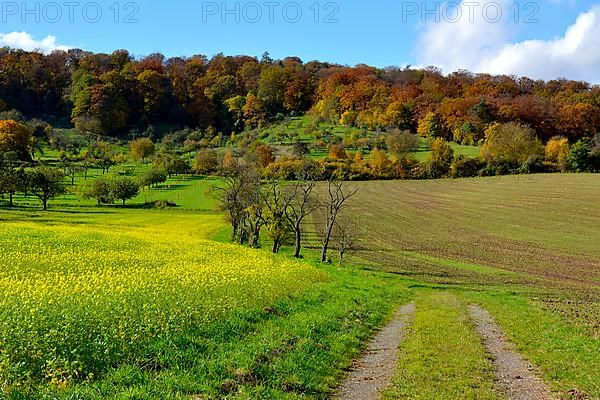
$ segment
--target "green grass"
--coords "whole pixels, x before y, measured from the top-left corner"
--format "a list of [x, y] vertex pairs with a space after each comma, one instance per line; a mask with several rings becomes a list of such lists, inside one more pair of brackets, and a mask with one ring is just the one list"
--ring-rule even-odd
[[590, 337], [590, 332], [580, 327], [575, 326], [559, 316], [541, 308], [534, 302], [524, 297], [507, 292], [489, 293], [481, 292], [468, 294], [466, 298], [487, 308], [494, 316], [496, 321], [501, 325], [511, 341], [516, 344], [519, 351], [526, 356], [529, 361], [540, 367], [541, 371], [555, 391], [565, 394], [570, 390], [575, 388], [586, 393], [589, 398], [594, 399], [600, 398], [600, 341], [596, 338]]
[[480, 339], [475, 332], [466, 312], [464, 304], [455, 296], [446, 291], [431, 291], [427, 290], [420, 293], [416, 298], [417, 311], [412, 325], [408, 329], [407, 336], [401, 347], [399, 364], [392, 386], [385, 394], [385, 399], [437, 399], [441, 400], [452, 399], [499, 399], [495, 386], [492, 365], [485, 352]]
[[[80, 208], [49, 211], [1, 211], [1, 265], [12, 267], [0, 269], [0, 323], [3, 327], [0, 363], [0, 397], [15, 399], [185, 398], [192, 395], [207, 398], [327, 398], [365, 341], [399, 303], [406, 300], [409, 294], [402, 282], [386, 274], [293, 262], [285, 254], [274, 258], [267, 253], [206, 240], [226, 233], [222, 215], [193, 212]], [[210, 291], [201, 283], [207, 276], [215, 276]]]
[[188, 398], [251, 398], [292, 399], [307, 398], [324, 399], [328, 397], [343, 374], [343, 368], [349, 365], [371, 332], [387, 315], [390, 305], [402, 300], [403, 289], [388, 278], [361, 272], [330, 271], [331, 281], [317, 286], [301, 298], [280, 301], [265, 309], [240, 310], [221, 322], [200, 327], [168, 342], [157, 342], [153, 349], [160, 360], [164, 360], [160, 372], [145, 371], [138, 366], [124, 365], [95, 384], [79, 386], [51, 394], [66, 399], [75, 397], [90, 399], [115, 398], [159, 398], [163, 399]]

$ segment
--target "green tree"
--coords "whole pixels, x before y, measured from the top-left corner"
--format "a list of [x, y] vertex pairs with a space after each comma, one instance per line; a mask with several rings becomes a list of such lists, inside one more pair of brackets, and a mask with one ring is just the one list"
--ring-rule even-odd
[[169, 152], [161, 152], [156, 158], [153, 164], [153, 168], [165, 171], [169, 177], [175, 175], [186, 174], [190, 171], [190, 167], [187, 162], [177, 155], [173, 153]]
[[110, 183], [110, 187], [112, 195], [115, 199], [121, 200], [123, 205], [125, 205], [126, 201], [133, 198], [138, 195], [140, 188], [140, 184], [133, 179], [126, 177], [116, 178]]
[[64, 175], [62, 171], [58, 169], [46, 167], [36, 167], [30, 174], [28, 181], [28, 188], [30, 192], [41, 200], [44, 210], [48, 210], [48, 201], [53, 198], [65, 193], [66, 193], [66, 187], [64, 183]]
[[152, 169], [143, 174], [139, 179], [139, 185], [142, 187], [153, 187], [159, 184], [167, 181], [168, 177], [166, 172], [160, 169], [151, 168]]
[[14, 203], [13, 198], [16, 193], [26, 191], [27, 185], [27, 176], [23, 168], [17, 169], [0, 159], [0, 195], [5, 195], [6, 193], [9, 197], [9, 207], [13, 207]]
[[83, 197], [86, 199], [95, 199], [99, 205], [106, 204], [114, 204], [114, 199], [110, 183], [106, 179], [102, 178], [98, 178], [89, 184], [83, 193]]
[[581, 139], [572, 146], [568, 155], [567, 160], [569, 165], [571, 169], [577, 172], [584, 172], [590, 170], [590, 150], [591, 146], [589, 141], [585, 139]]
[[423, 137], [430, 138], [434, 138], [443, 137], [443, 130], [442, 123], [440, 118], [437, 114], [433, 112], [429, 112], [419, 123], [418, 128], [418, 134]]

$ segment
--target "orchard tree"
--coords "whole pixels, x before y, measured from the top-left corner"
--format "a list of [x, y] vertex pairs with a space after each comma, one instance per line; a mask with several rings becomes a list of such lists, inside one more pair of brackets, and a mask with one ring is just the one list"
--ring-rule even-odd
[[257, 163], [260, 168], [266, 168], [271, 164], [276, 161], [276, 158], [272, 147], [268, 145], [261, 145], [256, 148], [255, 154], [256, 152]]
[[294, 186], [284, 195], [284, 209], [285, 215], [294, 233], [295, 240], [294, 257], [301, 258], [302, 234], [302, 229], [305, 219], [313, 213], [318, 207], [318, 203], [314, 198], [313, 193], [315, 186], [315, 181], [308, 179], [302, 179], [295, 182]]
[[155, 150], [155, 146], [151, 139], [147, 138], [140, 138], [135, 140], [130, 143], [131, 157], [136, 161], [141, 160], [144, 164], [147, 158], [154, 154]]
[[348, 201], [357, 194], [358, 190], [356, 189], [346, 189], [344, 182], [329, 179], [327, 186], [327, 194], [322, 204], [324, 221], [321, 225], [322, 232], [321, 233], [322, 239], [321, 262], [327, 262], [327, 254], [336, 222], [342, 210], [347, 207]]
[[286, 199], [284, 194], [275, 180], [264, 187], [261, 191], [262, 201], [264, 208], [264, 218], [268, 236], [273, 241], [272, 252], [276, 255], [281, 247], [290, 237], [292, 233], [292, 226], [286, 216]]
[[332, 240], [338, 251], [340, 263], [343, 265], [346, 254], [351, 251], [355, 250], [358, 244], [359, 234], [358, 226], [352, 219], [345, 215], [340, 215], [335, 223], [332, 235]]
[[140, 186], [138, 182], [130, 178], [126, 177], [116, 178], [110, 183], [110, 188], [113, 198], [117, 199], [122, 201], [122, 205], [124, 206], [127, 200], [131, 199], [138, 195], [140, 188]]
[[141, 176], [138, 181], [139, 185], [143, 188], [148, 187], [154, 187], [162, 183], [166, 182], [168, 178], [167, 174], [164, 170], [160, 169], [152, 168]]
[[216, 151], [212, 149], [203, 149], [198, 152], [195, 162], [194, 170], [197, 174], [206, 175], [210, 175], [217, 172], [219, 169], [219, 162], [218, 155]]
[[165, 171], [167, 173], [168, 177], [186, 174], [191, 170], [187, 162], [177, 155], [173, 153], [169, 152], [161, 152], [156, 158], [153, 164], [153, 168]]
[[410, 153], [418, 149], [419, 143], [419, 137], [413, 134], [409, 131], [402, 131], [398, 129], [394, 129], [386, 134], [386, 143], [389, 153], [395, 156], [399, 160], [404, 158]]
[[83, 198], [88, 199], [95, 199], [99, 205], [106, 204], [113, 204], [115, 199], [114, 198], [110, 183], [106, 179], [102, 178], [98, 178], [89, 184], [83, 193]]
[[62, 194], [66, 193], [66, 187], [64, 183], [64, 175], [62, 171], [58, 169], [46, 167], [38, 167], [29, 173], [28, 182], [28, 188], [30, 192], [41, 200], [44, 210], [48, 210], [48, 201]]
[[[237, 240], [241, 243], [245, 243], [248, 239], [245, 227], [247, 218], [251, 207], [253, 206], [260, 190], [260, 180], [258, 174], [250, 167], [236, 164], [229, 169], [223, 185], [215, 186], [213, 190], [219, 198], [221, 209], [227, 212], [227, 216], [232, 228], [231, 236], [232, 242]], [[255, 217], [259, 210], [255, 209]]]
[[25, 192], [27, 189], [27, 176], [25, 171], [22, 167], [17, 169], [7, 163], [0, 160], [0, 195], [5, 195], [6, 193], [9, 197], [9, 207], [13, 207], [14, 203], [13, 199], [15, 194], [19, 192]]

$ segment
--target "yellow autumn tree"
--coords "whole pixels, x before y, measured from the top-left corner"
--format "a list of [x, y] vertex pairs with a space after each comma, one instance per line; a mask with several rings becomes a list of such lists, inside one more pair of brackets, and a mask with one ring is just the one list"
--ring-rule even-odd
[[155, 151], [155, 146], [151, 139], [147, 138], [140, 138], [135, 140], [130, 143], [131, 157], [136, 161], [140, 160], [145, 163], [146, 159], [152, 155]]
[[562, 171], [566, 170], [567, 166], [567, 160], [570, 150], [569, 142], [567, 138], [561, 136], [557, 136], [549, 140], [546, 145], [545, 152], [545, 157], [546, 161], [556, 164]]
[[369, 161], [369, 165], [371, 169], [373, 175], [378, 178], [383, 177], [389, 172], [392, 163], [387, 155], [384, 151], [378, 149], [374, 149], [371, 154], [371, 157]]
[[32, 145], [31, 132], [25, 125], [13, 120], [0, 120], [0, 155], [7, 153], [13, 153], [17, 159], [24, 161], [29, 161], [31, 157], [30, 153]]

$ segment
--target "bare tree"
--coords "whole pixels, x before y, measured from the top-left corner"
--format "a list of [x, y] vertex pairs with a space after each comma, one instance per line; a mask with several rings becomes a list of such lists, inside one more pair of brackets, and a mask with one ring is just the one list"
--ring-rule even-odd
[[286, 198], [276, 181], [273, 181], [266, 186], [262, 192], [262, 200], [265, 210], [265, 224], [269, 235], [273, 242], [272, 253], [277, 254], [282, 246], [290, 236], [291, 230], [291, 225], [286, 216], [286, 206], [287, 208]]
[[352, 219], [345, 215], [339, 215], [335, 223], [332, 235], [332, 239], [338, 251], [340, 262], [340, 264], [343, 264], [345, 255], [349, 252], [356, 249], [359, 238], [359, 232], [357, 223]]
[[267, 221], [266, 218], [264, 204], [262, 203], [260, 193], [259, 195], [260, 187], [257, 192], [246, 192], [247, 199], [246, 197], [247, 206], [244, 211], [242, 222], [242, 230], [244, 233], [244, 238], [242, 239], [242, 243], [244, 242], [246, 237], [249, 246], [255, 248], [259, 247], [260, 232]]
[[[228, 212], [228, 218], [232, 227], [232, 232], [231, 237], [232, 241], [239, 240], [242, 244], [248, 239], [247, 234], [247, 219], [249, 212], [254, 212], [256, 216], [260, 214], [259, 210], [251, 209], [252, 203], [256, 198], [260, 187], [260, 183], [258, 175], [252, 168], [240, 165], [235, 167], [231, 172], [224, 180], [224, 186], [215, 186], [213, 189], [218, 195], [220, 202], [221, 208]], [[254, 224], [249, 230], [256, 232], [258, 224]], [[259, 232], [261, 227], [258, 227]]]
[[327, 196], [323, 204], [325, 223], [322, 238], [322, 243], [321, 262], [327, 262], [327, 254], [333, 231], [339, 214], [346, 206], [349, 199], [356, 195], [358, 191], [357, 189], [351, 190], [346, 190], [342, 181], [336, 181], [331, 178], [328, 182], [328, 189]]
[[284, 199], [285, 206], [284, 207], [285, 216], [290, 224], [294, 233], [295, 239], [295, 244], [294, 257], [300, 258], [301, 254], [302, 238], [302, 225], [306, 217], [313, 213], [319, 204], [313, 198], [313, 191], [315, 187], [315, 180], [298, 180], [293, 187], [287, 194]]

